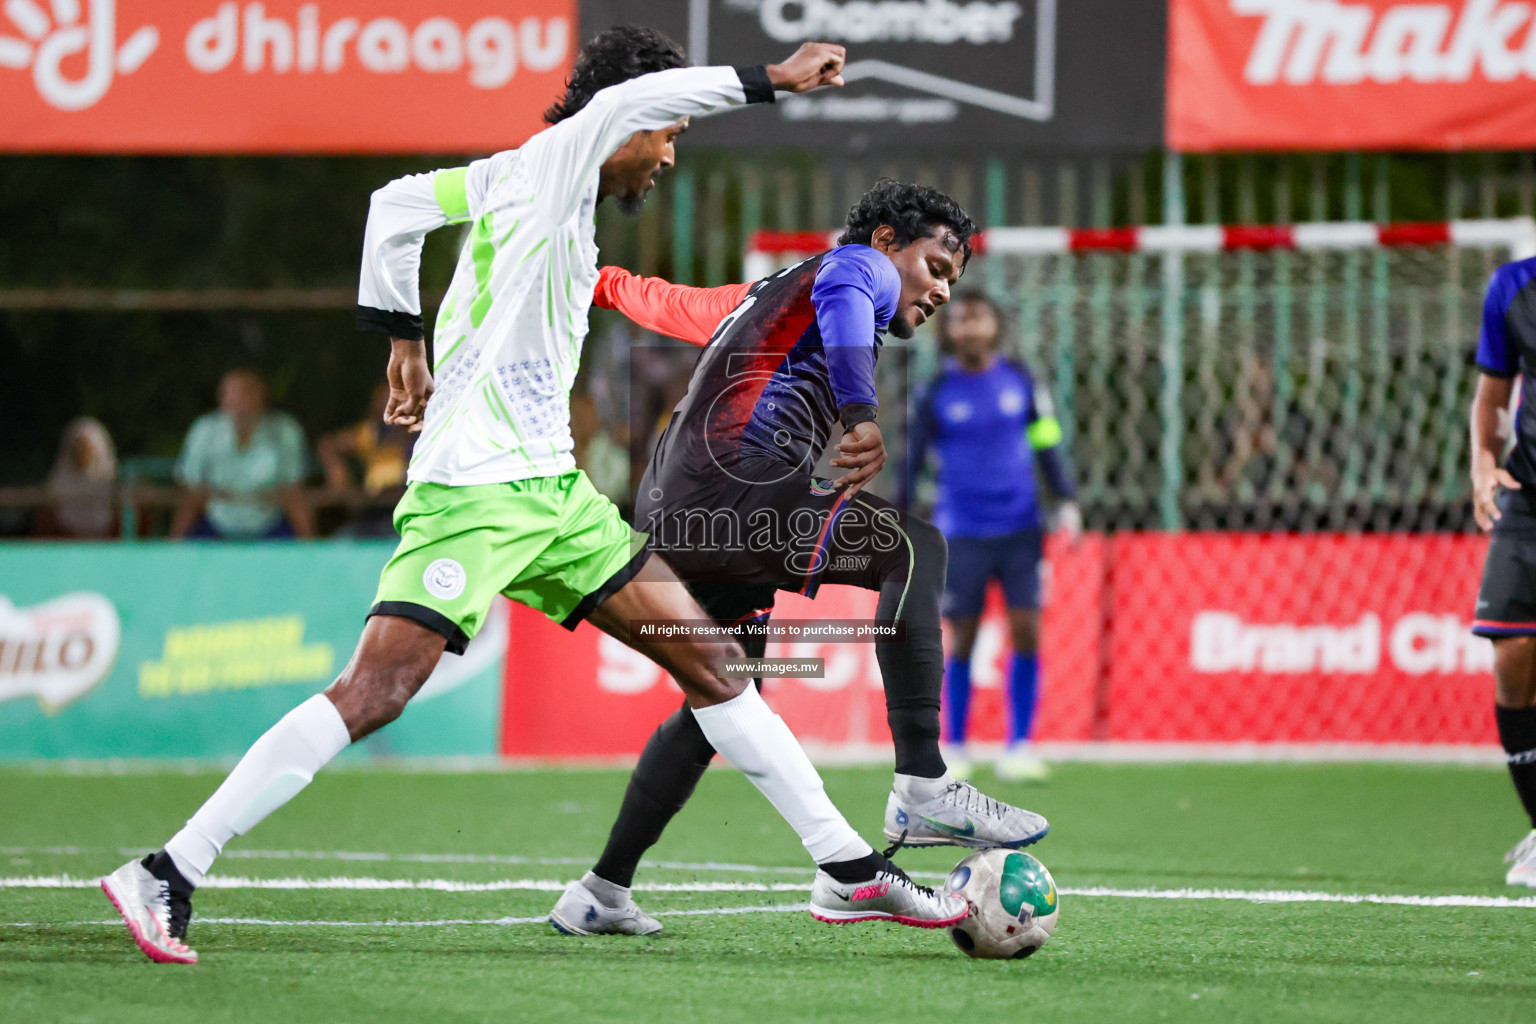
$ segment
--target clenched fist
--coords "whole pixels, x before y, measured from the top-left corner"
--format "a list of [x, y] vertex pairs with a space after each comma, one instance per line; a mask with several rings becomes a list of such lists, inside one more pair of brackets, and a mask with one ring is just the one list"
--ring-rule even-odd
[[841, 74], [846, 56], [846, 48], [834, 44], [806, 42], [792, 55], [782, 63], [767, 66], [766, 70], [775, 90], [802, 93], [826, 86], [841, 86], [845, 83]]

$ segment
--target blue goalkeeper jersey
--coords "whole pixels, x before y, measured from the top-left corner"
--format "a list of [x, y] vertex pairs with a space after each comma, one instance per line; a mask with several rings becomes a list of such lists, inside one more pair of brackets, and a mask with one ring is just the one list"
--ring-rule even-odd
[[1483, 373], [1500, 378], [1522, 377], [1518, 409], [1515, 419], [1515, 446], [1506, 463], [1507, 470], [1526, 488], [1536, 488], [1536, 392], [1536, 293], [1536, 257], [1504, 264], [1495, 270], [1487, 289], [1476, 362]]
[[1042, 527], [1044, 518], [1036, 476], [1037, 462], [1053, 490], [1062, 498], [1073, 499], [1076, 490], [1059, 447], [1063, 435], [1049, 396], [1022, 363], [1000, 358], [978, 373], [966, 372], [955, 359], [945, 360], [940, 373], [920, 399], [911, 423], [908, 465], [908, 495], [931, 451], [939, 460], [934, 522], [948, 537], [994, 537]]

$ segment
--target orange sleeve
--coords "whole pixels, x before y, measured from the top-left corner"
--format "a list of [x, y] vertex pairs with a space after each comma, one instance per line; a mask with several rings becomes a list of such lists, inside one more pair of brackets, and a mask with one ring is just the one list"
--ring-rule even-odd
[[751, 285], [747, 283], [727, 285], [713, 288], [699, 288], [676, 284], [657, 278], [641, 278], [615, 266], [602, 266], [593, 301], [600, 308], [617, 310], [642, 328], [700, 346], [705, 345], [718, 325], [745, 297]]

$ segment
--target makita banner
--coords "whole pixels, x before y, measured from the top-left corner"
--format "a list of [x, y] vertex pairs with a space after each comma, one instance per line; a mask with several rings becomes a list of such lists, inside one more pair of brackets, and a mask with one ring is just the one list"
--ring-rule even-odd
[[[1492, 710], [1492, 645], [1469, 634], [1485, 539], [1452, 535], [1289, 535], [1193, 533], [1089, 536], [1074, 548], [1051, 544], [1049, 602], [1042, 627], [1042, 698], [1037, 738], [1043, 741], [1456, 745], [1497, 745]], [[683, 699], [676, 685], [652, 662], [586, 625], [571, 635], [534, 613], [514, 606], [504, 699], [503, 754], [548, 758], [632, 755]], [[808, 747], [882, 757], [890, 744], [879, 672], [872, 644], [815, 642], [770, 645], [769, 656], [826, 659], [823, 678], [768, 680], [766, 697]], [[973, 664], [972, 738], [983, 742], [1000, 740], [1004, 719], [1001, 687], [1007, 662], [1007, 630], [1000, 599], [993, 593], [983, 617]], [[825, 587], [816, 601], [780, 594], [774, 618], [802, 620], [869, 619], [876, 595], [852, 588]]]
[[584, 38], [612, 24], [625, 22], [655, 26], [685, 45], [696, 64], [758, 64], [782, 59], [804, 40], [834, 42], [848, 47], [847, 87], [803, 96], [781, 96], [771, 110], [699, 120], [688, 135], [688, 145], [810, 147], [856, 154], [867, 151], [1146, 150], [1162, 143], [1165, 12], [1162, 4], [1143, 0], [628, 0], [583, 0], [581, 12]]
[[1392, 149], [1448, 150], [1524, 148], [1536, 144], [1536, 21], [1531, 4], [1517, 0], [1442, 0], [1436, 3], [1395, 0], [1171, 0], [1168, 78], [1168, 145], [1177, 150]]
[[0, 15], [0, 151], [243, 153], [488, 152], [514, 147], [541, 127], [540, 113], [562, 89], [577, 46], [575, 0], [248, 0], [7, 0]]

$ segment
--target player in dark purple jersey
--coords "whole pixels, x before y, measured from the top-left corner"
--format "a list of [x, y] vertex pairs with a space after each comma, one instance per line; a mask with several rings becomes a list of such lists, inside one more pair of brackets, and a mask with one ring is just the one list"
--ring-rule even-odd
[[[952, 199], [932, 189], [882, 179], [852, 208], [839, 246], [745, 288], [692, 289], [604, 271], [605, 291], [596, 298], [642, 324], [697, 343], [724, 296], [739, 302], [709, 335], [687, 390], [658, 442], [637, 494], [636, 519], [714, 621], [728, 626], [766, 620], [779, 588], [813, 596], [822, 583], [851, 584], [878, 591], [877, 619], [900, 625], [900, 637], [876, 644], [896, 754], [896, 778], [886, 806], [886, 837], [910, 845], [1023, 846], [1041, 839], [1049, 828], [1043, 817], [989, 798], [948, 773], [939, 748], [943, 660], [940, 609], [947, 555], [942, 533], [862, 488], [886, 462], [873, 370], [884, 332], [906, 339], [946, 301], [970, 254], [975, 225]], [[628, 889], [639, 861], [691, 794], [714, 752], [685, 705], [653, 733], [640, 758], [606, 848], [593, 871], [569, 886], [552, 911], [551, 921], [566, 932], [650, 933], [661, 927], [634, 905]], [[812, 470], [839, 423], [843, 431], [832, 464], [845, 473], [836, 480], [815, 477]], [[740, 633], [746, 654], [760, 657], [766, 644], [760, 634]]]
[[[1536, 503], [1536, 307], [1536, 257], [1504, 264], [1495, 271], [1487, 291], [1477, 357], [1480, 376], [1471, 416], [1472, 486], [1475, 518], [1481, 528], [1492, 533], [1474, 617], [1473, 633], [1491, 638], [1495, 648], [1496, 722], [1514, 786], [1533, 829], [1508, 855], [1507, 884], [1536, 887]], [[1516, 376], [1522, 380], [1519, 406], [1513, 416], [1514, 444], [1504, 459], [1510, 436], [1510, 411]]]

